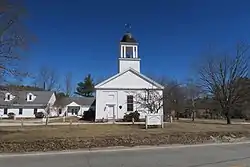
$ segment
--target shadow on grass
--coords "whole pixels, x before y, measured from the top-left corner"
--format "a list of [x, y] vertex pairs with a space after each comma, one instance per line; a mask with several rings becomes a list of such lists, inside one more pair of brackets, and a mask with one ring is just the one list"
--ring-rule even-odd
[[211, 120], [206, 120], [208, 121], [203, 120], [205, 121], [199, 120], [194, 120], [196, 121], [188, 120], [176, 120], [173, 122], [180, 123], [185, 123], [196, 124], [194, 123], [199, 124], [208, 124], [212, 125], [210, 124], [217, 125], [228, 125], [226, 123], [226, 119], [224, 123], [223, 121], [225, 120], [223, 120], [220, 122], [215, 121]]
[[[118, 126], [124, 126], [133, 128], [138, 129], [146, 129], [146, 128], [145, 124], [121, 124]], [[148, 128], [153, 129], [161, 128], [161, 126], [155, 125], [151, 125], [149, 126], [148, 127]]]

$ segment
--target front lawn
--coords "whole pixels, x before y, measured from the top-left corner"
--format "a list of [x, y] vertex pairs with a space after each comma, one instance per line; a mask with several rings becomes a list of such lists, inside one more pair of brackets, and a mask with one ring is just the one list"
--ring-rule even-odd
[[210, 136], [232, 135], [236, 137], [241, 137], [243, 136], [248, 137], [250, 133], [250, 125], [234, 125], [212, 124], [202, 123], [180, 122], [175, 122], [171, 124], [169, 123], [165, 124], [165, 129], [158, 128], [154, 128], [146, 130], [143, 125], [128, 125], [98, 124], [54, 126], [31, 126], [20, 128], [22, 127], [0, 127], [0, 152], [46, 151], [71, 149], [88, 148], [96, 147], [117, 146], [151, 145], [166, 144], [189, 144], [205, 142], [211, 140]]

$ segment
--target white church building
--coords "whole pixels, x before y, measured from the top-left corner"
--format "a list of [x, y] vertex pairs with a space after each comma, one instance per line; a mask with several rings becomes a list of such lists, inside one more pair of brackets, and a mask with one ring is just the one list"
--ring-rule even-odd
[[[120, 53], [118, 61], [118, 74], [117, 74], [102, 82], [95, 86], [96, 92], [96, 108], [95, 121], [104, 120], [110, 121], [117, 120], [122, 120], [125, 114], [136, 111], [140, 112], [140, 118], [145, 118], [145, 116], [149, 109], [142, 107], [137, 103], [138, 99], [136, 99], [139, 94], [145, 94], [145, 90], [151, 90], [156, 91], [159, 95], [163, 96], [163, 91], [164, 87], [151, 79], [140, 73], [140, 62], [141, 60], [138, 53], [138, 43], [133, 37], [131, 33], [127, 32], [123, 37], [120, 43]], [[157, 111], [163, 114], [163, 106]]]

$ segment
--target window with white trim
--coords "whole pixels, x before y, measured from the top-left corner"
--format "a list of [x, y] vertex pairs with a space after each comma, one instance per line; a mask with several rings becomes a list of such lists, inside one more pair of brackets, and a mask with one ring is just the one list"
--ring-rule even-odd
[[37, 113], [37, 108], [34, 108], [34, 115], [38, 114]]
[[127, 111], [133, 111], [134, 110], [133, 99], [133, 95], [128, 95], [127, 98]]
[[23, 108], [19, 108], [19, 115], [22, 115], [23, 113]]
[[8, 108], [4, 108], [4, 115], [7, 115], [8, 113]]

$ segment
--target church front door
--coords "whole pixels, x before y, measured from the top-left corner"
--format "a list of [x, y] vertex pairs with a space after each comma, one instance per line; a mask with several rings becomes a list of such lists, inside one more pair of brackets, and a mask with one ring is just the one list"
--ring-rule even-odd
[[108, 107], [107, 105], [108, 109], [107, 112], [108, 110], [107, 116], [109, 121], [113, 121], [114, 119], [114, 105], [108, 105]]

